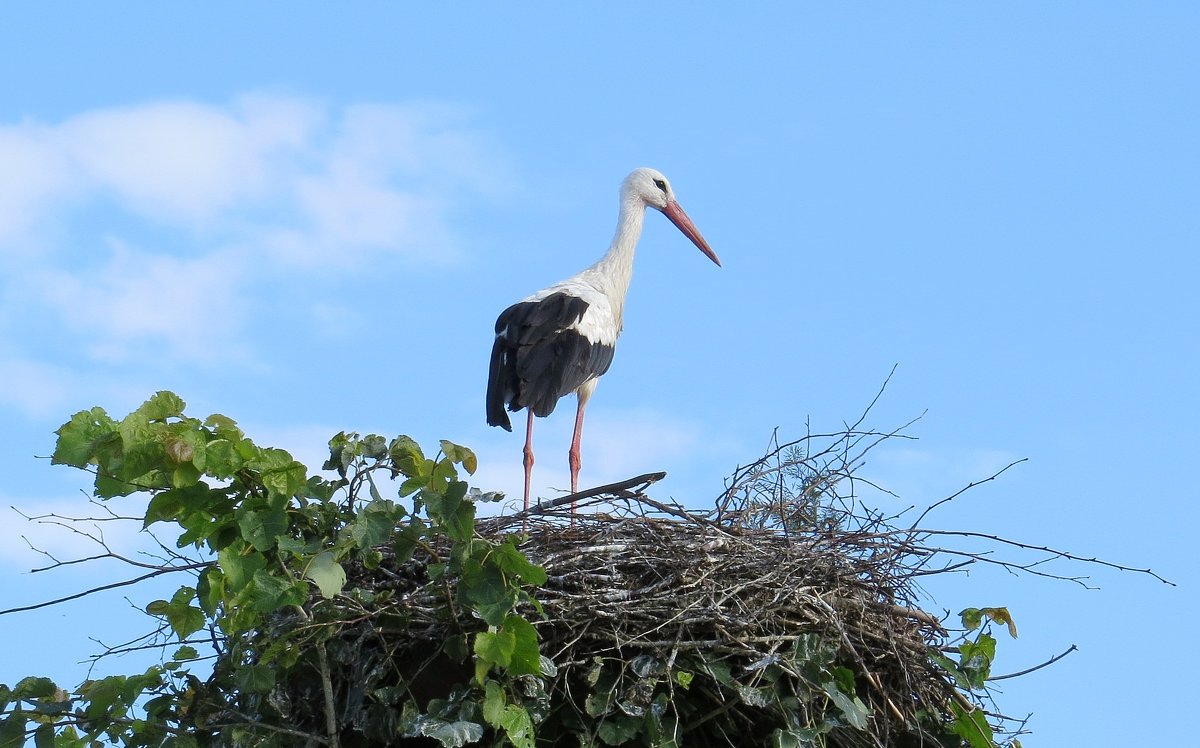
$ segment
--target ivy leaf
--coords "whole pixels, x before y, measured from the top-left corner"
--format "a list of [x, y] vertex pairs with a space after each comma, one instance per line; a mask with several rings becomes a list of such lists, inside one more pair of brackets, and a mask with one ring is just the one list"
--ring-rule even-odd
[[970, 684], [959, 668], [957, 663], [935, 650], [930, 653], [931, 659], [953, 677], [957, 686], [964, 689], [971, 689]]
[[506, 575], [518, 577], [528, 584], [536, 586], [544, 585], [547, 580], [547, 574], [542, 567], [529, 561], [527, 557], [517, 548], [515, 539], [510, 536], [505, 542], [495, 547], [493, 557], [496, 563]]
[[184, 639], [204, 627], [205, 619], [204, 612], [190, 603], [196, 596], [196, 590], [187, 586], [181, 586], [173, 596], [170, 602], [163, 600], [158, 600], [147, 605], [146, 610], [149, 614], [164, 617], [180, 639]]
[[177, 489], [172, 489], [155, 494], [147, 506], [143, 523], [143, 530], [155, 522], [175, 520], [184, 509], [184, 497], [183, 490]]
[[466, 604], [475, 608], [484, 621], [492, 626], [500, 626], [516, 601], [516, 590], [507, 585], [499, 569], [491, 564], [484, 566], [474, 559], [469, 559], [463, 564], [462, 575], [458, 589], [459, 598]]
[[152, 421], [161, 420], [182, 415], [185, 408], [185, 402], [172, 392], [163, 390], [156, 393], [147, 400], [140, 406], [134, 412]]
[[417, 442], [410, 437], [402, 435], [393, 440], [389, 448], [389, 455], [395, 468], [401, 473], [410, 478], [417, 478], [424, 477], [427, 473], [422, 470], [426, 461], [423, 453]]
[[514, 676], [525, 675], [541, 675], [540, 653], [538, 647], [538, 638], [535, 627], [519, 615], [510, 615], [505, 618], [503, 625], [503, 630], [512, 634], [514, 644], [509, 665], [507, 667], [507, 673]]
[[234, 443], [226, 439], [217, 439], [207, 443], [205, 450], [206, 458], [205, 469], [211, 475], [218, 478], [229, 478], [235, 475], [245, 464], [244, 458]]
[[959, 669], [968, 681], [971, 688], [977, 689], [983, 687], [990, 673], [990, 668], [995, 656], [996, 639], [986, 634], [980, 634], [975, 642], [965, 642], [959, 646], [960, 656]]
[[461, 464], [468, 475], [473, 475], [477, 468], [477, 458], [473, 451], [466, 447], [454, 443], [447, 440], [441, 440], [440, 444], [443, 454], [452, 462]]
[[983, 617], [983, 611], [977, 608], [967, 608], [960, 612], [960, 616], [964, 627], [967, 631], [972, 631], [981, 625]]
[[236, 593], [248, 585], [256, 573], [266, 567], [266, 559], [262, 554], [255, 551], [246, 552], [250, 547], [243, 541], [239, 540], [218, 551], [218, 561], [228, 588]]
[[281, 509], [269, 510], [248, 510], [242, 513], [238, 520], [238, 524], [243, 538], [259, 551], [268, 551], [274, 547], [278, 536], [283, 534], [287, 528], [287, 516], [285, 511]]
[[451, 722], [428, 718], [420, 722], [420, 734], [424, 736], [438, 740], [444, 748], [457, 748], [480, 741], [483, 736], [483, 727], [476, 723], [462, 720]]
[[199, 655], [197, 650], [193, 647], [189, 646], [182, 646], [173, 654], [172, 659], [176, 661], [185, 661], [197, 659]]
[[244, 435], [240, 428], [238, 428], [234, 420], [226, 416], [219, 414], [212, 414], [204, 420], [203, 425], [212, 429], [217, 436], [223, 440], [234, 440], [241, 439]]
[[58, 690], [57, 685], [50, 678], [30, 676], [20, 680], [12, 690], [11, 700], [18, 701], [40, 699], [54, 695]]
[[476, 634], [474, 649], [476, 655], [482, 662], [501, 667], [508, 667], [512, 660], [513, 653], [516, 647], [515, 635], [511, 631], [499, 630], [497, 631], [484, 631]]
[[330, 599], [340, 593], [344, 586], [347, 578], [346, 573], [342, 566], [336, 561], [333, 553], [329, 551], [324, 551], [315, 556], [309, 564], [304, 574], [316, 584], [325, 598]]
[[25, 744], [25, 732], [26, 720], [23, 713], [12, 713], [0, 721], [0, 748], [22, 748]]
[[35, 748], [54, 748], [55, 742], [55, 725], [47, 723], [39, 726], [36, 730], [34, 736], [34, 744]]
[[359, 513], [351, 524], [349, 530], [358, 547], [364, 549], [384, 544], [391, 538], [397, 520], [402, 516], [403, 510], [390, 500], [379, 498], [372, 501]]
[[250, 462], [248, 466], [260, 470], [262, 485], [275, 495], [290, 497], [299, 491], [304, 485], [307, 479], [306, 468], [298, 462], [285, 450], [273, 448], [261, 449], [258, 457]]
[[115, 433], [117, 425], [102, 408], [95, 407], [89, 410], [76, 413], [55, 432], [58, 438], [51, 460], [52, 464], [64, 464], [79, 468], [87, 467], [93, 456], [95, 443], [100, 439]]
[[264, 569], [260, 569], [254, 573], [252, 586], [251, 607], [261, 613], [269, 613], [281, 607], [288, 605], [299, 605], [304, 602], [306, 595], [301, 583], [297, 583], [292, 579], [274, 575], [269, 573]]
[[1018, 636], [1016, 625], [1007, 607], [986, 607], [981, 609], [981, 613], [997, 623], [1004, 624], [1007, 626], [1011, 638], [1016, 639]]
[[269, 666], [260, 664], [238, 667], [234, 673], [234, 679], [240, 690], [249, 693], [267, 693], [275, 686], [276, 680], [275, 670]]
[[640, 732], [641, 720], [624, 716], [608, 717], [599, 724], [597, 732], [598, 736], [602, 742], [608, 745], [623, 745], [633, 740]]
[[836, 683], [830, 681], [822, 684], [823, 690], [835, 705], [849, 724], [856, 729], [865, 730], [868, 725], [867, 717], [871, 711], [856, 694], [852, 697], [839, 690]]
[[973, 748], [994, 748], [993, 732], [982, 709], [965, 710], [955, 703], [954, 708], [957, 716], [951, 727], [954, 733], [965, 740]]

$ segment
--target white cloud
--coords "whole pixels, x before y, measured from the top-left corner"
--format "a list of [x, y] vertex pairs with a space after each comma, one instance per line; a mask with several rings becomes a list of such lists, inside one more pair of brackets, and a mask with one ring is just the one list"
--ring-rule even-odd
[[[247, 321], [285, 306], [296, 284], [360, 271], [365, 262], [386, 254], [409, 262], [443, 264], [462, 257], [449, 213], [475, 195], [496, 193], [504, 170], [481, 135], [465, 125], [462, 113], [441, 104], [358, 104], [340, 108], [297, 97], [254, 95], [221, 106], [182, 99], [86, 111], [56, 123], [24, 122], [0, 126], [0, 253], [0, 322], [15, 334], [23, 334], [29, 314], [42, 314], [73, 335], [77, 351], [97, 362], [135, 361], [151, 353], [159, 361], [248, 361]], [[43, 341], [60, 337], [39, 316]], [[327, 303], [323, 316], [337, 316]], [[59, 345], [58, 359], [70, 352]]]
[[319, 112], [303, 102], [279, 99], [248, 98], [224, 109], [185, 101], [100, 110], [81, 114], [55, 129], [54, 140], [77, 168], [77, 174], [89, 188], [113, 193], [130, 209], [153, 220], [197, 222], [210, 221], [242, 200], [265, 197], [281, 174], [280, 164], [304, 147], [319, 119]]
[[122, 360], [146, 346], [175, 359], [197, 360], [238, 358], [234, 340], [247, 303], [238, 294], [242, 271], [236, 258], [222, 252], [186, 259], [133, 250], [115, 241], [112, 255], [98, 271], [83, 274], [64, 269], [48, 269], [28, 277], [42, 303], [58, 315], [64, 325], [87, 339], [88, 351], [96, 360]]

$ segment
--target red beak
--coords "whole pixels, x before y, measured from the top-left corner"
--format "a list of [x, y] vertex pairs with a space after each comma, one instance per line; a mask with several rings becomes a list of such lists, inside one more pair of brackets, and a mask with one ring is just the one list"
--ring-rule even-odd
[[721, 266], [720, 261], [696, 227], [677, 201], [671, 199], [662, 210], [668, 219], [698, 247], [703, 253], [717, 265]]

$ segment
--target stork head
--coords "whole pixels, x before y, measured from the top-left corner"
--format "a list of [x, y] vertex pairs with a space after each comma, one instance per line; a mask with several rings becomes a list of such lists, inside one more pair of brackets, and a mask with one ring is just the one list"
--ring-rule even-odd
[[627, 176], [622, 185], [622, 200], [635, 200], [660, 211], [710, 259], [720, 267], [720, 261], [676, 199], [672, 188], [665, 175], [655, 169], [643, 167], [636, 169]]

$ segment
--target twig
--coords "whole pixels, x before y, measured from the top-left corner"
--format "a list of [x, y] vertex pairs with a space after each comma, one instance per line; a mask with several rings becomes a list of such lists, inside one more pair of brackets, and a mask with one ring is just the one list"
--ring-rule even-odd
[[121, 587], [133, 585], [146, 580], [169, 573], [198, 569], [210, 566], [214, 562], [202, 562], [177, 567], [163, 568], [135, 578], [89, 589], [79, 593], [31, 605], [0, 610], [0, 615], [22, 612], [44, 608], [70, 601], [104, 591]]
[[1078, 649], [1077, 645], [1072, 644], [1068, 649], [1061, 653], [1040, 664], [1021, 671], [1003, 675], [989, 677], [987, 681], [997, 681], [1022, 676], [1031, 673], [1055, 663]]
[[541, 514], [553, 509], [589, 498], [606, 495], [620, 495], [635, 486], [641, 486], [638, 493], [650, 485], [666, 477], [666, 472], [655, 472], [641, 475], [636, 477], [570, 494], [551, 500], [540, 502], [526, 510], [522, 510], [505, 517], [506, 520], [518, 519], [536, 514]]

